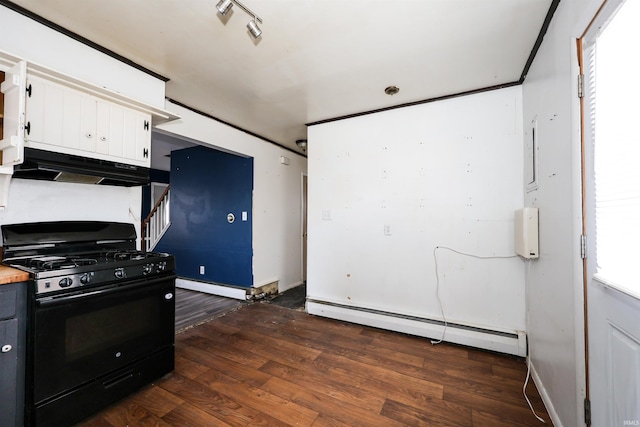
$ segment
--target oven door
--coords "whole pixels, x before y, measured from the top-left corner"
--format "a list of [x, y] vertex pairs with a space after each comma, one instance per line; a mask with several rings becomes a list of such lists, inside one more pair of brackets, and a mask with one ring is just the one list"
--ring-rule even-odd
[[36, 405], [55, 398], [100, 377], [137, 362], [154, 353], [173, 346], [174, 342], [175, 302], [175, 275], [90, 290], [84, 293], [34, 301], [32, 329], [30, 336], [33, 348], [31, 363], [32, 404]]

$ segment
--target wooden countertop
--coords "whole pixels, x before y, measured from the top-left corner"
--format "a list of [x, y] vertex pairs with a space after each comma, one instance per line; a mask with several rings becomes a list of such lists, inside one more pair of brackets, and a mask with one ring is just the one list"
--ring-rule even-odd
[[29, 278], [29, 273], [10, 267], [5, 266], [0, 264], [0, 285], [27, 281]]

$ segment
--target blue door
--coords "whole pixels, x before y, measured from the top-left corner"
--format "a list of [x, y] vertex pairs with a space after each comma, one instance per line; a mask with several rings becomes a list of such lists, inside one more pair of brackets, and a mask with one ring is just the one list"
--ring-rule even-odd
[[253, 284], [252, 263], [252, 203], [253, 181], [253, 158], [247, 158], [199, 146], [171, 152], [171, 191], [170, 210], [171, 226], [155, 250], [168, 252], [176, 255], [177, 275], [183, 278], [251, 288]]

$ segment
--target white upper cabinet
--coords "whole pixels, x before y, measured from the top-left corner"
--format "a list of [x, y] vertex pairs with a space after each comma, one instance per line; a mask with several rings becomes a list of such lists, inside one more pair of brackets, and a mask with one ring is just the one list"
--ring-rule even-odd
[[28, 74], [27, 80], [26, 119], [26, 146], [41, 149], [149, 167], [150, 163], [151, 113], [138, 110], [65, 85], [45, 78]]

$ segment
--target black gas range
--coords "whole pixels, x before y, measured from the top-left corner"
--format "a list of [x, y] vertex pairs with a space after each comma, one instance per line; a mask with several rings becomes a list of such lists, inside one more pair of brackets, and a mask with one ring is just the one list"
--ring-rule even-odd
[[32, 291], [38, 295], [67, 293], [112, 282], [127, 283], [131, 280], [152, 276], [175, 270], [175, 261], [173, 256], [163, 253], [143, 252], [136, 249], [136, 234], [134, 225], [123, 223], [85, 222], [73, 221], [6, 225], [2, 227], [3, 243], [3, 264], [29, 272], [35, 287]]
[[26, 400], [25, 425], [46, 426], [72, 425], [174, 369], [175, 259], [170, 254], [136, 251], [136, 233], [133, 224], [90, 221], [62, 221], [3, 225], [1, 229], [3, 241], [2, 263], [31, 273], [28, 288]]

